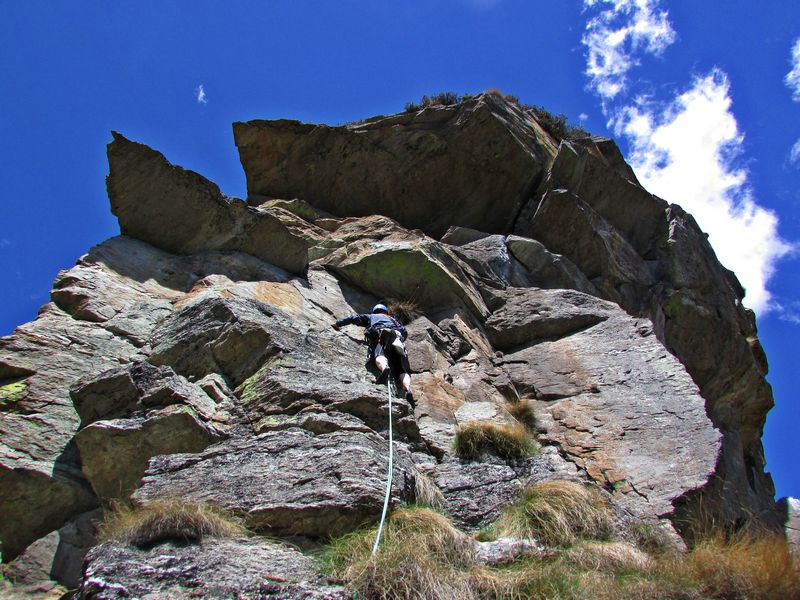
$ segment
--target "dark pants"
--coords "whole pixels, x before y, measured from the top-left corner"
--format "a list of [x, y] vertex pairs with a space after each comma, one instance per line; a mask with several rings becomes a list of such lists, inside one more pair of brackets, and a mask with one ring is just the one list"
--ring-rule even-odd
[[385, 356], [389, 362], [390, 367], [395, 378], [405, 373], [410, 375], [411, 372], [406, 352], [398, 349], [393, 344], [398, 335], [397, 331], [388, 329], [383, 329], [379, 337], [372, 348], [371, 357], [374, 359], [380, 356]]

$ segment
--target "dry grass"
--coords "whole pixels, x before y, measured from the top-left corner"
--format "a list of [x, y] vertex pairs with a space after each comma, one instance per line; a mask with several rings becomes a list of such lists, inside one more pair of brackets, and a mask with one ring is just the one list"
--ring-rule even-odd
[[504, 425], [486, 421], [474, 421], [458, 427], [453, 444], [453, 448], [456, 454], [462, 458], [475, 459], [479, 458], [483, 452], [490, 451], [505, 459], [517, 459], [532, 455], [539, 449], [526, 428], [522, 425]]
[[410, 323], [415, 319], [422, 314], [417, 304], [412, 300], [391, 300], [388, 306], [389, 313], [395, 316], [405, 325]]
[[[687, 599], [744, 600], [783, 600], [800, 598], [800, 575], [792, 563], [785, 539], [781, 535], [765, 534], [760, 536], [742, 535], [727, 539], [724, 535], [718, 534], [699, 543], [687, 553], [670, 552], [653, 559], [645, 566], [629, 565], [628, 569], [601, 568], [583, 581], [586, 597], [602, 600], [616, 598], [666, 599], [675, 600]], [[580, 569], [587, 567], [579, 553], [576, 557], [573, 548], [568, 555]]]
[[[791, 562], [787, 545], [782, 536], [771, 535], [727, 537], [720, 535], [706, 539], [688, 553], [666, 552], [652, 558], [627, 542], [580, 541], [554, 557], [523, 559], [501, 567], [487, 567], [476, 564], [473, 547], [468, 537], [455, 529], [446, 517], [425, 508], [407, 508], [394, 513], [387, 524], [377, 558], [373, 560], [371, 554], [376, 528], [354, 532], [334, 542], [325, 558], [328, 571], [335, 577], [349, 584], [360, 599], [467, 600], [491, 599], [498, 600], [546, 599], [551, 600], [790, 600], [800, 597], [800, 579]], [[536, 486], [539, 497], [563, 510], [565, 505], [585, 503], [587, 488], [579, 484], [560, 481]], [[585, 524], [580, 524], [572, 535], [576, 538], [587, 535]], [[573, 518], [584, 509], [567, 509]], [[601, 526], [593, 535], [605, 534], [608, 528]], [[584, 511], [582, 516], [589, 521], [598, 520]], [[550, 534], [537, 537], [554, 538]]]
[[609, 539], [613, 530], [613, 511], [608, 501], [596, 488], [576, 482], [561, 480], [552, 480], [529, 486], [523, 493], [520, 499], [512, 505], [505, 508], [497, 521], [489, 527], [485, 534], [490, 537], [511, 537], [525, 539], [535, 539], [549, 546], [569, 546], [581, 539]]
[[676, 549], [676, 543], [658, 522], [651, 522], [639, 521], [628, 524], [628, 532], [631, 540], [637, 547], [651, 555], [659, 555]]
[[385, 527], [377, 556], [373, 559], [371, 555], [377, 528], [371, 528], [354, 532], [334, 541], [323, 559], [327, 571], [334, 577], [348, 583], [361, 599], [417, 600], [440, 599], [469, 599], [477, 597], [463, 573], [474, 563], [473, 544], [468, 537], [454, 528], [445, 516], [424, 508], [406, 508], [394, 512]]
[[439, 510], [444, 510], [446, 503], [444, 496], [438, 486], [425, 474], [417, 472], [415, 476], [415, 487], [414, 491], [415, 497], [415, 501], [417, 505], [427, 506]]
[[565, 555], [568, 560], [581, 569], [589, 571], [601, 571], [609, 573], [616, 573], [628, 571], [640, 571], [651, 567], [654, 563], [653, 559], [647, 554], [630, 543], [621, 541], [603, 541], [585, 540], [569, 548]]
[[516, 402], [508, 403], [507, 408], [508, 412], [519, 422], [526, 427], [529, 431], [534, 432], [537, 426], [537, 422], [533, 406], [530, 401], [524, 399]]
[[773, 534], [756, 535], [746, 534], [727, 539], [721, 535], [708, 538], [698, 543], [685, 558], [691, 573], [701, 584], [704, 593], [714, 598], [774, 600], [794, 598], [800, 598], [800, 574], [793, 564], [788, 545], [783, 535]]
[[232, 537], [247, 534], [246, 530], [242, 524], [231, 516], [211, 506], [200, 504], [193, 504], [177, 500], [164, 500], [154, 502], [142, 507], [131, 508], [118, 505], [100, 528], [99, 537], [101, 541], [112, 540], [122, 541], [144, 548], [153, 546], [164, 541], [174, 541], [184, 543], [195, 543], [206, 537]]

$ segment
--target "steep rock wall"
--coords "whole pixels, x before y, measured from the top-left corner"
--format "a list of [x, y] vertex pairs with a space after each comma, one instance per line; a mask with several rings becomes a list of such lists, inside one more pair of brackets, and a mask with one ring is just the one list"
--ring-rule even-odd
[[[0, 341], [0, 383], [16, 392], [0, 405], [0, 470], [3, 556], [6, 561], [99, 504], [121, 499], [142, 505], [167, 497], [214, 503], [240, 514], [253, 530], [305, 543], [374, 522], [380, 513], [389, 411], [385, 388], [374, 384], [358, 329], [336, 333], [332, 321], [387, 299], [412, 301], [409, 348], [418, 407], [396, 398], [392, 406], [397, 452], [392, 505], [414, 501], [423, 475], [439, 486], [447, 512], [468, 531], [485, 526], [530, 482], [566, 477], [594, 483], [606, 490], [621, 513], [633, 518], [679, 522], [702, 502], [728, 522], [772, 510], [772, 489], [759, 439], [771, 397], [752, 315], [741, 304], [743, 292], [733, 274], [721, 267], [691, 216], [642, 190], [612, 141], [593, 138], [557, 144], [528, 113], [499, 98], [485, 95], [453, 107], [435, 107], [337, 128], [283, 121], [234, 124], [250, 195], [247, 201], [226, 197], [203, 176], [170, 164], [160, 153], [116, 134], [109, 148], [108, 193], [122, 233], [94, 248], [55, 280], [50, 302], [36, 319]], [[457, 458], [451, 446], [457, 426], [475, 421], [514, 422], [509, 407], [522, 398], [535, 406], [542, 453], [528, 459], [506, 460], [489, 453], [474, 461]], [[296, 586], [325, 586], [306, 567]], [[90, 555], [107, 562], [112, 546], [101, 546]]]

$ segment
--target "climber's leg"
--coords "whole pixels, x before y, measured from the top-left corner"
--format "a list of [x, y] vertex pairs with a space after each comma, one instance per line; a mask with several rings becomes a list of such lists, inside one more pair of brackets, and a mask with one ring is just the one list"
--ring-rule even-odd
[[383, 352], [382, 346], [379, 343], [375, 348], [375, 364], [379, 371], [376, 381], [378, 383], [385, 383], [390, 371], [389, 370], [389, 363], [388, 359]]

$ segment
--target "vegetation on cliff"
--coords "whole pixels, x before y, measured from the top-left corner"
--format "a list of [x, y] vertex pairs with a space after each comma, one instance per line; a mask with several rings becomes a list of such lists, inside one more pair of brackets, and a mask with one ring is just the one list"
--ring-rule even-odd
[[574, 520], [575, 529], [565, 534], [563, 524], [575, 517], [574, 505], [585, 503], [584, 492], [566, 482], [558, 482], [564, 492], [578, 495], [570, 503], [562, 496], [552, 502], [545, 512], [561, 514], [538, 530], [538, 534], [565, 545], [561, 550], [547, 550], [531, 556], [512, 558], [507, 562], [490, 566], [480, 561], [474, 542], [454, 527], [447, 518], [428, 509], [410, 507], [396, 511], [388, 522], [377, 557], [371, 557], [376, 528], [363, 529], [334, 540], [322, 558], [323, 567], [335, 578], [347, 584], [362, 600], [417, 600], [480, 599], [511, 600], [534, 598], [549, 600], [615, 600], [620, 598], [650, 600], [783, 600], [800, 597], [800, 574], [793, 564], [785, 538], [774, 534], [725, 536], [721, 534], [710, 535], [685, 552], [665, 547], [648, 553], [631, 543], [617, 539], [600, 541], [592, 538], [609, 536], [608, 522], [593, 532]]

